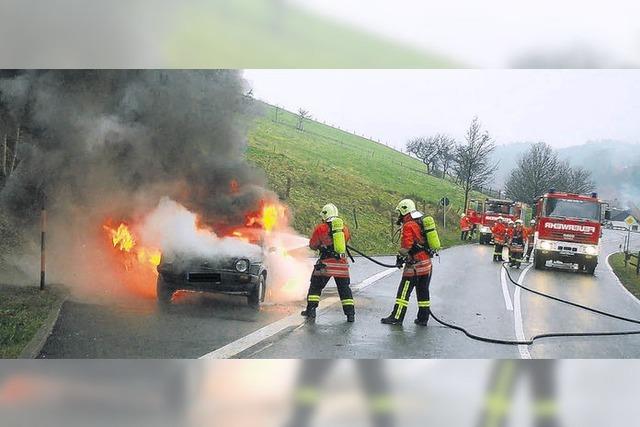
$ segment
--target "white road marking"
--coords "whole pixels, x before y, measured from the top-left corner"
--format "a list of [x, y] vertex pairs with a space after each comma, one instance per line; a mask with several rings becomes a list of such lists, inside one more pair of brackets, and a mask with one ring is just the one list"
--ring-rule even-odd
[[500, 267], [501, 273], [500, 272], [501, 281], [501, 285], [506, 308], [509, 311], [513, 311], [513, 306], [510, 295], [509, 289], [507, 285], [506, 271], [504, 267], [502, 266]]
[[[516, 338], [519, 340], [525, 340], [523, 321], [521, 307], [521, 287], [516, 287], [514, 295], [514, 326]], [[532, 359], [527, 345], [518, 345], [519, 354], [522, 359]], [[524, 279], [527, 273], [531, 268], [533, 264], [529, 264], [521, 273], [517, 281], [521, 286], [524, 282]]]
[[[228, 359], [238, 354], [283, 331], [288, 328], [302, 326], [307, 320], [298, 313], [295, 313], [268, 325], [254, 332], [200, 357], [200, 359]], [[352, 287], [352, 291], [360, 291], [385, 277], [386, 277], [400, 270], [396, 268], [389, 268], [366, 279]], [[340, 301], [339, 297], [329, 297], [321, 300], [318, 310], [318, 315], [322, 314]]]

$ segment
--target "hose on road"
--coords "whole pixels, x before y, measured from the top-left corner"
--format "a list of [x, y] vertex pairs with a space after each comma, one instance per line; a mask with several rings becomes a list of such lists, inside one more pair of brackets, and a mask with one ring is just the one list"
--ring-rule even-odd
[[[640, 335], [640, 330], [624, 331], [582, 332], [550, 333], [536, 335], [527, 340], [512, 340], [488, 337], [477, 335], [472, 333], [460, 326], [445, 321], [441, 319], [431, 310], [431, 315], [435, 321], [444, 326], [461, 332], [468, 338], [483, 342], [506, 345], [532, 345], [534, 341], [546, 338], [569, 337], [619, 336], [630, 335]], [[520, 288], [537, 295], [559, 302], [611, 318], [636, 324], [640, 324], [640, 320], [629, 318], [600, 310], [538, 291], [530, 288], [519, 283], [513, 279], [507, 267], [508, 263], [504, 262], [502, 265], [510, 282]], [[397, 268], [397, 265], [393, 265], [380, 262], [358, 250], [350, 246], [347, 247], [353, 251], [374, 263], [383, 267], [392, 268]]]

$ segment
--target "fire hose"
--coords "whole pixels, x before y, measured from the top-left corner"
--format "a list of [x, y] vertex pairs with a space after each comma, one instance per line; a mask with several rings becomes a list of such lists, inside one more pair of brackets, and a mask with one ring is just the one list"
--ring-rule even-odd
[[[462, 327], [440, 319], [431, 309], [430, 313], [435, 321], [444, 326], [461, 332], [469, 338], [483, 342], [506, 345], [532, 345], [534, 341], [546, 338], [567, 337], [619, 336], [632, 335], [640, 335], [640, 330], [622, 331], [584, 332], [572, 332], [539, 334], [525, 340], [512, 340], [481, 336], [472, 333]], [[502, 265], [510, 282], [514, 285], [522, 289], [537, 295], [568, 305], [607, 317], [635, 324], [640, 324], [640, 320], [630, 318], [618, 315], [557, 297], [540, 291], [535, 290], [519, 283], [512, 278], [507, 267], [508, 262], [504, 262]], [[386, 264], [374, 259], [349, 245], [349, 249], [374, 263], [387, 268], [397, 268], [397, 265]]]

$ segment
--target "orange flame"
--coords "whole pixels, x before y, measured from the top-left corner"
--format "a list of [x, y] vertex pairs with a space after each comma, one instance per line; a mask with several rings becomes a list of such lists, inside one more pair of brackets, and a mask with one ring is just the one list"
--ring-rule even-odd
[[247, 215], [245, 225], [248, 227], [254, 227], [259, 226], [267, 233], [269, 233], [275, 229], [286, 226], [287, 218], [287, 211], [284, 205], [274, 202], [263, 202], [262, 205], [261, 210]]
[[125, 223], [121, 223], [115, 228], [105, 224], [103, 227], [107, 232], [115, 252], [116, 258], [124, 271], [122, 279], [126, 286], [135, 293], [144, 296], [151, 297], [155, 297], [155, 283], [157, 276], [157, 272], [156, 267], [160, 264], [161, 258], [161, 251], [155, 248], [147, 247], [139, 245], [137, 239]]

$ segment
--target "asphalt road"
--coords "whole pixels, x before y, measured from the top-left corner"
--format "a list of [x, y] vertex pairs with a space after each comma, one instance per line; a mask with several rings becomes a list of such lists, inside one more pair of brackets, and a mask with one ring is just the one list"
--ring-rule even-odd
[[[484, 343], [472, 340], [457, 331], [443, 327], [433, 321], [425, 328], [413, 325], [413, 317], [417, 309], [414, 295], [403, 327], [389, 326], [378, 322], [391, 311], [400, 274], [360, 258], [352, 267], [357, 313], [356, 324], [346, 324], [339, 304], [326, 305], [336, 300], [335, 287], [328, 287], [324, 295], [324, 308], [314, 323], [303, 323], [298, 314], [302, 304], [265, 305], [258, 313], [245, 307], [244, 300], [232, 297], [193, 295], [183, 299], [168, 313], [157, 312], [152, 302], [106, 306], [67, 302], [55, 327], [40, 356], [46, 358], [191, 358], [203, 357], [279, 358], [640, 358], [640, 335], [607, 337], [554, 338], [538, 341], [530, 346], [509, 346]], [[516, 288], [504, 276], [500, 265], [491, 261], [491, 247], [474, 244], [447, 249], [434, 262], [434, 274], [431, 287], [433, 309], [440, 318], [464, 327], [475, 334], [510, 339], [529, 337], [540, 333], [633, 330], [640, 326], [606, 318], [555, 302]], [[564, 298], [621, 315], [640, 319], [640, 303], [623, 289], [606, 263], [606, 256], [615, 251], [625, 238], [623, 232], [606, 230], [599, 264], [594, 277], [561, 268], [537, 271], [532, 268], [512, 271], [512, 276], [527, 286]], [[632, 246], [640, 249], [640, 235], [634, 235]], [[389, 263], [393, 258], [382, 258]]]

